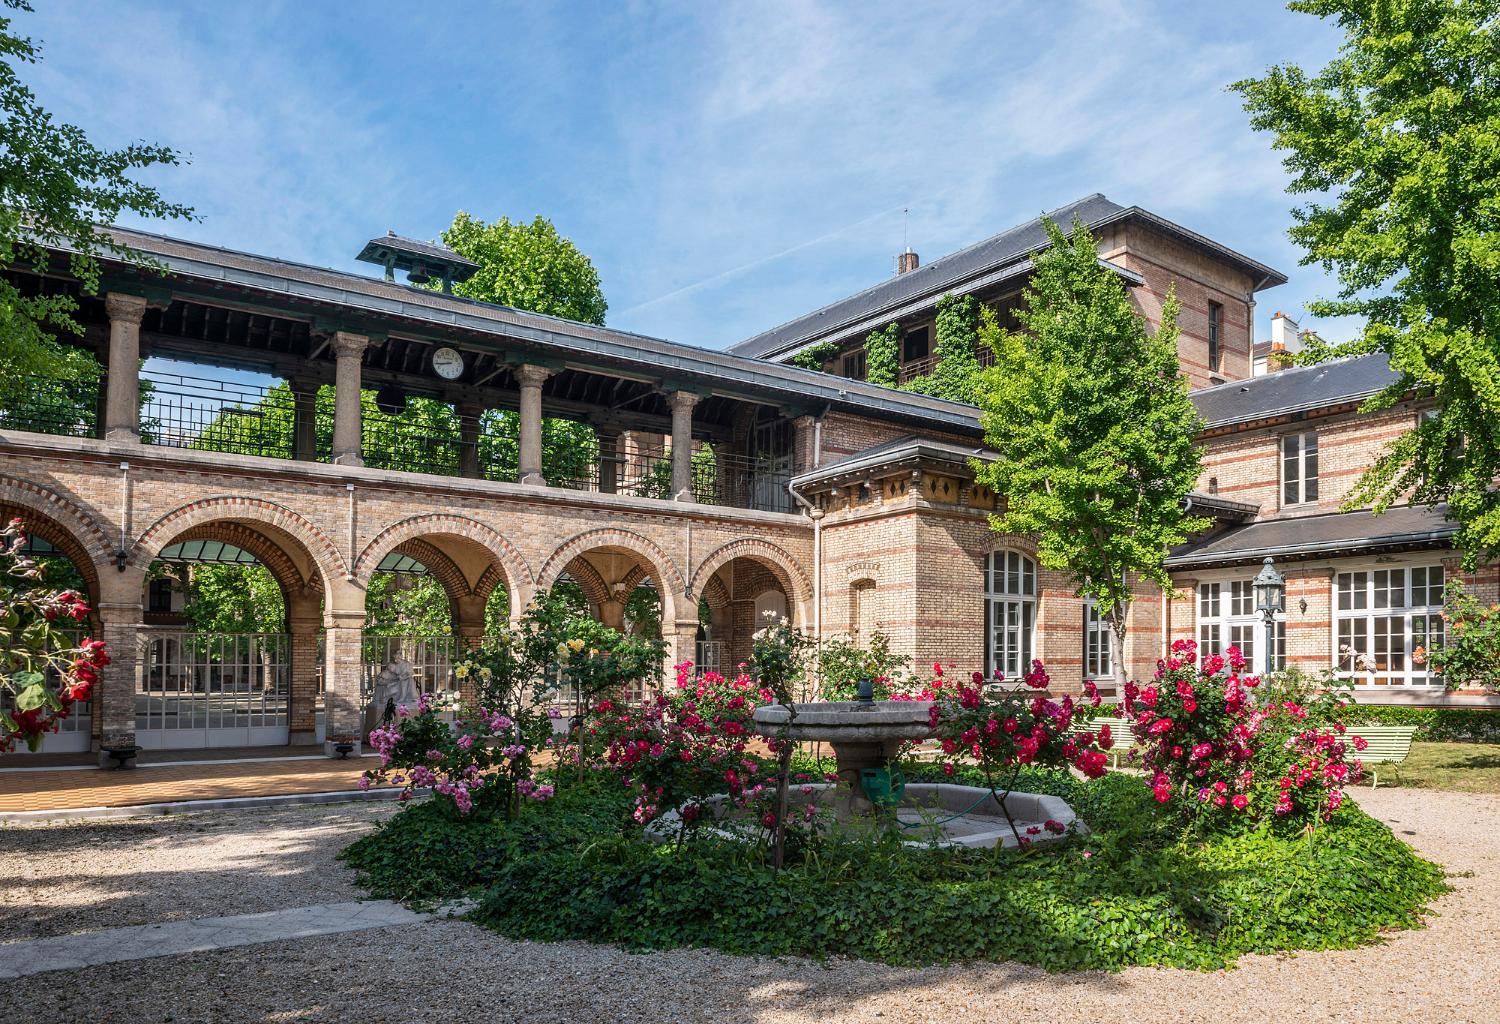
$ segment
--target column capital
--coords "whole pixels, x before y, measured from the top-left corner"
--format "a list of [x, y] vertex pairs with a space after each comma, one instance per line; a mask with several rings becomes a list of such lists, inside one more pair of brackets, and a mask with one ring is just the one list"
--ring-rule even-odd
[[540, 387], [555, 371], [551, 368], [535, 364], [521, 364], [515, 367], [514, 375], [520, 387]]
[[361, 357], [369, 344], [369, 336], [343, 331], [337, 331], [332, 334], [331, 343], [337, 356], [341, 358], [356, 358]]
[[668, 404], [674, 412], [684, 411], [689, 413], [703, 397], [694, 392], [678, 390], [667, 393]]
[[139, 325], [148, 305], [147, 297], [120, 292], [108, 292], [105, 296], [106, 310], [110, 321], [121, 321]]
[[793, 427], [798, 430], [805, 430], [810, 429], [817, 423], [817, 417], [811, 414], [805, 414], [795, 417], [791, 422]]

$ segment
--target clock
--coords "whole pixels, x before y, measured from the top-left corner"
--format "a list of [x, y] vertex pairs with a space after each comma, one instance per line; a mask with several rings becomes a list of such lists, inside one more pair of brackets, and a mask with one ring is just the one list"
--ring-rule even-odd
[[465, 368], [464, 358], [459, 352], [450, 347], [443, 347], [434, 351], [431, 358], [433, 370], [441, 377], [447, 380], [456, 380], [463, 375]]

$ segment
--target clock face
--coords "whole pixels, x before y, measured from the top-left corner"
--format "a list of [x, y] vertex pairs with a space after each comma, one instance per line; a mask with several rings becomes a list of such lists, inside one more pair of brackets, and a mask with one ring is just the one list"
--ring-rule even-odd
[[448, 347], [442, 347], [432, 353], [432, 365], [435, 372], [441, 377], [448, 380], [455, 380], [463, 375], [465, 367], [463, 356], [457, 351]]

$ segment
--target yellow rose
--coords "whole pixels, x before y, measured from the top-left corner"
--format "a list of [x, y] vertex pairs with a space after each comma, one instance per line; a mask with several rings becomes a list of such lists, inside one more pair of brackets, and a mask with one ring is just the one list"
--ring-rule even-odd
[[580, 639], [574, 638], [567, 643], [574, 653], [578, 653], [582, 651], [585, 643]]
[[465, 663], [461, 663], [454, 668], [454, 673], [455, 677], [461, 680], [467, 678], [469, 674], [469, 666]]

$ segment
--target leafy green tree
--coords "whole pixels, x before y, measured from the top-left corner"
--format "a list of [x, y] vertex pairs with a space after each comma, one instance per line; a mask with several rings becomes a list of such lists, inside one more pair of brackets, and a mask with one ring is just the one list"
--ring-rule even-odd
[[186, 581], [183, 609], [184, 618], [194, 632], [211, 634], [282, 633], [288, 628], [283, 590], [267, 568], [259, 564], [194, 564], [174, 567], [174, 574]]
[[470, 279], [454, 286], [454, 291], [470, 298], [591, 324], [603, 325], [607, 309], [597, 272], [590, 259], [559, 233], [551, 221], [537, 215], [530, 223], [512, 222], [505, 216], [489, 225], [460, 210], [442, 237], [443, 244], [481, 266]]
[[366, 591], [366, 634], [374, 636], [446, 636], [452, 633], [453, 625], [448, 596], [441, 583], [429, 574], [375, 572]]
[[1123, 653], [1133, 576], [1170, 588], [1171, 580], [1162, 563], [1167, 550], [1205, 522], [1186, 515], [1184, 498], [1199, 476], [1200, 456], [1193, 442], [1199, 421], [1177, 360], [1178, 300], [1169, 292], [1158, 331], [1151, 333], [1133, 307], [1117, 276], [1099, 266], [1093, 237], [1075, 220], [1071, 239], [1046, 220], [1051, 247], [1039, 256], [1018, 317], [1022, 332], [1001, 330], [991, 310], [982, 312], [981, 336], [996, 351], [997, 364], [983, 373], [980, 388], [985, 441], [999, 454], [995, 462], [977, 465], [977, 477], [1003, 498], [1002, 510], [990, 519], [996, 531], [1034, 536], [1042, 565], [1068, 573], [1082, 594], [1092, 595], [1110, 626], [1116, 679], [1123, 683], [1126, 670]]
[[1310, 360], [1377, 351], [1386, 352], [1399, 378], [1367, 404], [1368, 409], [1389, 408], [1411, 391], [1436, 398], [1438, 413], [1393, 443], [1366, 471], [1350, 496], [1350, 507], [1370, 503], [1380, 510], [1407, 497], [1430, 503], [1446, 501], [1460, 528], [1457, 540], [1469, 569], [1500, 551], [1500, 328], [1500, 4], [1495, 0], [1297, 0], [1290, 9], [1336, 21], [1346, 34], [1338, 55], [1314, 75], [1288, 64], [1235, 84], [1256, 129], [1271, 132], [1294, 178], [1288, 190], [1309, 200], [1295, 209], [1291, 236], [1305, 251], [1304, 262], [1337, 274], [1337, 296], [1308, 305], [1316, 316], [1357, 315], [1366, 319], [1361, 337], [1345, 345], [1311, 347]]
[[[118, 150], [103, 149], [90, 142], [82, 128], [55, 121], [20, 78], [23, 67], [40, 61], [40, 52], [30, 39], [15, 33], [9, 16], [0, 18], [0, 263], [46, 269], [50, 260], [46, 245], [68, 247], [70, 270], [90, 295], [98, 290], [101, 270], [98, 257], [105, 254], [141, 266], [155, 266], [150, 260], [98, 231], [96, 225], [113, 223], [125, 210], [144, 217], [172, 219], [191, 217], [191, 208], [166, 201], [157, 190], [132, 178], [133, 171], [180, 162], [176, 152], [168, 148], [139, 142]], [[67, 381], [96, 379], [98, 371], [90, 354], [57, 341], [57, 334], [81, 334], [75, 298], [68, 293], [24, 290], [9, 279], [0, 278], [0, 389], [0, 404], [6, 407], [29, 394], [32, 378]], [[32, 11], [26, 0], [2, 0], [8, 11]]]

